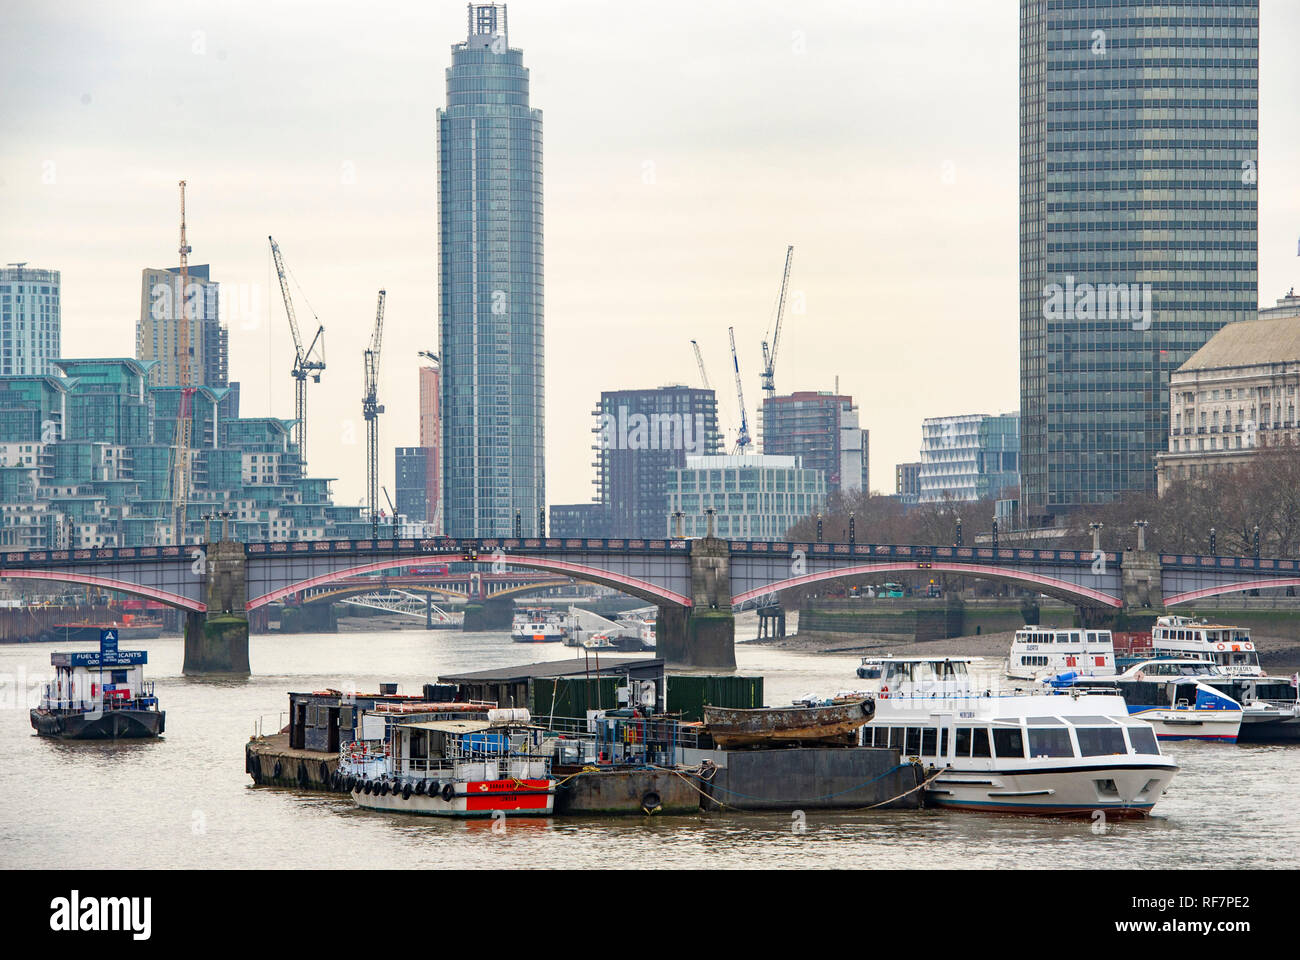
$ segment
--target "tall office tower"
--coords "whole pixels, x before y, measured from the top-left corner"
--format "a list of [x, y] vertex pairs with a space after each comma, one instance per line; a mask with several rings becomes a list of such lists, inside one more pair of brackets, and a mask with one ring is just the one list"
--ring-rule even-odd
[[446, 72], [447, 107], [438, 111], [440, 254], [440, 330], [442, 391], [444, 521], [447, 534], [455, 537], [510, 536], [517, 513], [525, 535], [536, 535], [545, 500], [542, 164], [542, 115], [529, 106], [529, 75], [519, 49], [509, 47], [505, 5], [469, 4], [468, 39], [452, 47], [452, 65]]
[[804, 468], [821, 470], [826, 479], [827, 489], [832, 492], [850, 492], [869, 487], [868, 470], [868, 431], [859, 429], [859, 410], [851, 397], [824, 391], [804, 391], [765, 398], [761, 409], [762, 453], [768, 455], [799, 456]]
[[688, 456], [718, 455], [722, 450], [718, 429], [715, 391], [678, 385], [651, 389], [633, 389], [602, 392], [593, 430], [597, 440], [593, 447], [597, 457], [597, 500], [607, 508], [603, 515], [608, 526], [605, 537], [655, 538], [664, 536], [668, 515], [668, 483], [673, 470], [685, 467]]
[[188, 289], [181, 294], [179, 268], [145, 268], [142, 273], [141, 311], [136, 333], [136, 359], [145, 363], [156, 362], [150, 371], [150, 384], [154, 386], [179, 386], [178, 330], [179, 304], [183, 298], [189, 326], [190, 370], [195, 384], [218, 388], [228, 387], [228, 331], [219, 318], [219, 283], [211, 281], [209, 264], [188, 266]]
[[1254, 317], [1257, 303], [1258, 0], [1206, 0], [1151, 5], [1101, 0], [1020, 0], [1020, 304], [1023, 509], [1032, 523], [1043, 524], [1068, 511], [1111, 500], [1130, 490], [1155, 490], [1154, 458], [1168, 440], [1168, 376], [1225, 324]]
[[39, 376], [56, 373], [50, 363], [60, 356], [60, 271], [27, 268], [25, 263], [12, 263], [0, 270], [0, 375]]
[[441, 479], [442, 419], [440, 400], [440, 372], [437, 367], [423, 366], [419, 371], [419, 446], [427, 450], [425, 483], [426, 498], [424, 521], [433, 525], [433, 533], [439, 534], [443, 532]]

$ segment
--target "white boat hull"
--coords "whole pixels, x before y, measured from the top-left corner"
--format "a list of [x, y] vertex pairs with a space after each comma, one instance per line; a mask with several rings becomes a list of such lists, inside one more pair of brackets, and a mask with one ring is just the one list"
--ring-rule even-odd
[[928, 805], [980, 811], [1062, 816], [1089, 815], [1098, 810], [1112, 816], [1146, 816], [1179, 770], [1176, 765], [1133, 764], [1122, 766], [1080, 762], [1061, 767], [1011, 771], [949, 770], [933, 782], [926, 795]]
[[1202, 740], [1236, 743], [1244, 714], [1239, 710], [1182, 710], [1154, 708], [1130, 712], [1130, 716], [1150, 723], [1158, 739], [1163, 741]]

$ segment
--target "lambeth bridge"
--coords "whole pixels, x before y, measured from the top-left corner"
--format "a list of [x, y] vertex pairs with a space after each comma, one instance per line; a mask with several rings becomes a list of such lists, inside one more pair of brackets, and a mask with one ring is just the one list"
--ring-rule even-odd
[[735, 541], [706, 537], [695, 539], [413, 539], [250, 543], [221, 540], [202, 545], [0, 552], [0, 578], [85, 584], [157, 601], [185, 611], [185, 673], [248, 673], [248, 612], [287, 597], [304, 598], [337, 581], [437, 562], [473, 562], [486, 571], [474, 590], [485, 603], [511, 604], [510, 594], [537, 587], [544, 573], [609, 586], [659, 606], [657, 634], [660, 654], [672, 663], [721, 668], [734, 665], [734, 609], [777, 602], [779, 592], [838, 579], [884, 575], [951, 574], [1002, 582], [1074, 603], [1088, 622], [1102, 622], [1107, 613], [1159, 609], [1224, 593], [1300, 585], [1300, 560], [1167, 554], [1139, 549], [1120, 552], [1009, 547], [888, 545], [859, 543]]

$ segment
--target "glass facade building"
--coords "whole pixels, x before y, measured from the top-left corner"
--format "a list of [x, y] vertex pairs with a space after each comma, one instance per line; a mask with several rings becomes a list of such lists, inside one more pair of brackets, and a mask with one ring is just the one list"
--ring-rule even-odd
[[1135, 490], [1155, 489], [1154, 459], [1168, 438], [1168, 376], [1225, 324], [1254, 316], [1257, 300], [1258, 0], [1220, 0], [1154, 5], [1086, 0], [1020, 0], [1020, 349], [1021, 353], [1022, 507], [1034, 523]]
[[805, 468], [798, 457], [765, 455], [737, 456], [687, 456], [684, 468], [669, 471], [668, 490], [669, 515], [665, 520], [663, 533], [672, 537], [676, 532], [676, 521], [672, 514], [682, 512], [682, 534], [689, 538], [706, 536], [708, 529], [708, 509], [714, 510], [715, 535], [722, 538], [762, 540], [781, 540], [794, 524], [824, 508], [827, 494], [826, 476], [820, 470]]
[[0, 375], [30, 376], [52, 374], [51, 361], [60, 356], [61, 322], [60, 289], [60, 271], [27, 268], [25, 263], [0, 268]]
[[[915, 502], [934, 503], [949, 499], [971, 501], [997, 495], [1008, 489], [1014, 489], [1020, 481], [1018, 470], [1020, 445], [1019, 414], [1010, 413], [997, 416], [981, 414], [928, 418], [923, 421], [921, 458], [916, 477], [917, 497]], [[900, 494], [903, 479], [900, 472]]]
[[517, 513], [521, 514], [524, 536], [536, 535], [545, 501], [544, 427], [542, 115], [529, 105], [529, 76], [520, 50], [509, 47], [505, 5], [470, 4], [467, 40], [452, 47], [452, 64], [446, 73], [446, 107], [438, 111], [440, 258], [440, 328], [443, 430], [443, 507], [446, 534], [457, 537], [510, 536]]

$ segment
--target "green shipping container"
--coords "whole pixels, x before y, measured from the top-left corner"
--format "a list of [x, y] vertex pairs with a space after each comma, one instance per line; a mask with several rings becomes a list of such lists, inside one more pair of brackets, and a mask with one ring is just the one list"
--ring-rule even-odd
[[703, 709], [704, 705], [740, 708], [758, 708], [764, 706], [763, 677], [745, 677], [725, 675], [669, 675], [667, 679], [667, 709], [670, 713], [680, 712], [684, 721], [698, 721], [703, 719]]
[[530, 709], [535, 721], [543, 723], [549, 716], [586, 719], [588, 709], [616, 709], [619, 705], [617, 701], [617, 688], [624, 682], [621, 677], [580, 678], [535, 678], [532, 682], [532, 701]]

